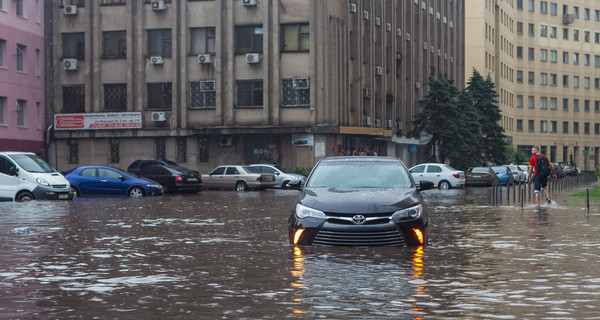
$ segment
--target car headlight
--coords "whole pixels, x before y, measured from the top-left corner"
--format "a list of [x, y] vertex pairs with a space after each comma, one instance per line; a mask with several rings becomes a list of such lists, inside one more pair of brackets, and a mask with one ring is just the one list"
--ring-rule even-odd
[[296, 210], [296, 217], [300, 219], [311, 217], [315, 218], [319, 218], [326, 219], [326, 215], [321, 211], [317, 210], [298, 204], [297, 203]]
[[152, 188], [159, 188], [160, 190], [161, 186], [160, 185], [152, 184], [147, 184], [147, 187]]
[[36, 181], [39, 185], [46, 186], [50, 186], [50, 185], [45, 179], [41, 178], [37, 178]]
[[400, 219], [409, 218], [414, 218], [412, 219], [420, 218], [422, 215], [423, 208], [421, 204], [418, 205], [413, 207], [412, 207], [396, 211], [392, 216], [392, 219], [396, 220]]

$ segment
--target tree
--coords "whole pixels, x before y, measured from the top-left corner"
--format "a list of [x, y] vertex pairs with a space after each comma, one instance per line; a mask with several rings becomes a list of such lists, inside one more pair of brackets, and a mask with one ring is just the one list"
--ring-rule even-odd
[[474, 107], [472, 98], [470, 94], [464, 90], [458, 95], [457, 103], [461, 116], [458, 121], [460, 121], [462, 129], [460, 138], [456, 138], [462, 142], [453, 153], [451, 164], [453, 167], [464, 170], [481, 164], [482, 160], [482, 150], [479, 142], [482, 138], [481, 129], [481, 125], [479, 121], [479, 115], [477, 111]]
[[508, 163], [520, 164], [528, 162], [530, 158], [526, 153], [517, 150], [514, 146], [510, 145], [506, 145], [505, 148], [505, 157]]
[[478, 113], [481, 127], [481, 144], [483, 159], [489, 163], [506, 163], [505, 152], [505, 145], [508, 145], [505, 141], [504, 129], [500, 126], [499, 122], [502, 118], [499, 107], [497, 105], [497, 93], [495, 90], [495, 85], [488, 74], [486, 79], [474, 68], [472, 77], [468, 81], [466, 91], [472, 96], [474, 106]]

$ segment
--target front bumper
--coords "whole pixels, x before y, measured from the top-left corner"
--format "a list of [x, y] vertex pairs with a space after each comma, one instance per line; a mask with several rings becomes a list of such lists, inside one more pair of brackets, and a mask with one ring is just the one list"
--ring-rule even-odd
[[54, 188], [41, 186], [37, 186], [33, 191], [35, 199], [44, 200], [73, 200], [73, 192], [71, 188], [67, 189], [63, 188]]

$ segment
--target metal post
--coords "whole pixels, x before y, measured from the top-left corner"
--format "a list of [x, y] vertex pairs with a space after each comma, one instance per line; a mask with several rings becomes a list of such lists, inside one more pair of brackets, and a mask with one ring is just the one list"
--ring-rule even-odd
[[590, 206], [589, 203], [589, 190], [590, 189], [586, 188], [586, 212], [589, 213]]

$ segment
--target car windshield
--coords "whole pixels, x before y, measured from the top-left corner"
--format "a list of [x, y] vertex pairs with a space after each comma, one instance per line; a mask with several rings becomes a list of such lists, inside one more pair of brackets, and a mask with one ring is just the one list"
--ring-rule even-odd
[[394, 161], [325, 161], [320, 163], [315, 169], [305, 187], [322, 188], [410, 188], [412, 184], [407, 171], [402, 165]]
[[169, 165], [173, 165], [178, 166], [180, 165], [175, 162], [169, 160], [163, 159], [162, 161], [167, 164]]
[[480, 167], [478, 168], [474, 168], [470, 171], [473, 173], [489, 173], [489, 169], [487, 168]]
[[508, 172], [507, 171], [505, 167], [492, 167], [493, 170], [496, 174], [500, 174]]
[[56, 171], [42, 159], [36, 155], [30, 154], [15, 154], [10, 156], [14, 161], [18, 163], [18, 165], [28, 172], [39, 173], [50, 173]]

